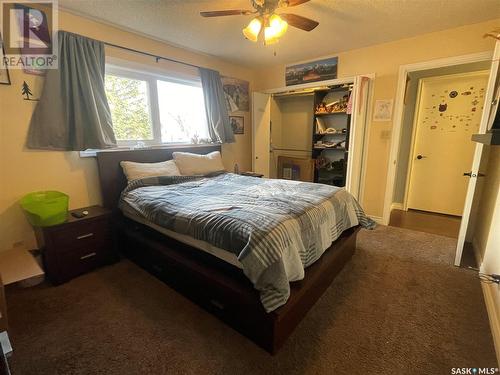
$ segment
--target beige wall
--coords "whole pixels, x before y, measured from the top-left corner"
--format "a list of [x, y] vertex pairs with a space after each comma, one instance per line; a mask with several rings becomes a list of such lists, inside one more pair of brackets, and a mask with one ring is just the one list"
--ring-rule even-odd
[[[101, 199], [95, 158], [81, 158], [77, 152], [54, 152], [25, 150], [24, 145], [30, 118], [36, 102], [23, 100], [19, 91], [24, 80], [28, 83], [36, 97], [41, 92], [42, 78], [25, 74], [21, 71], [10, 69], [12, 86], [0, 85], [0, 250], [5, 250], [17, 244], [31, 248], [35, 246], [33, 234], [17, 203], [20, 197], [29, 192], [47, 189], [60, 190], [70, 195], [70, 208], [76, 208], [100, 203]], [[97, 39], [169, 57], [220, 71], [224, 75], [247, 80], [253, 85], [253, 72], [249, 70], [210, 56], [185, 50], [64, 12], [60, 12], [59, 19], [60, 29], [70, 31]], [[245, 118], [245, 135], [236, 135], [237, 143], [223, 146], [223, 154], [225, 167], [232, 170], [234, 163], [238, 163], [241, 170], [251, 170], [251, 122], [250, 113], [241, 113]], [[187, 74], [193, 73], [192, 69], [187, 69], [181, 65], [163, 62], [156, 64], [153, 59], [108, 47], [105, 55], [139, 63], [152, 65], [157, 69]]]
[[[374, 99], [395, 99], [399, 66], [441, 58], [494, 50], [494, 40], [481, 38], [484, 33], [500, 26], [500, 19], [496, 20], [422, 35], [415, 37], [336, 54], [339, 58], [338, 74], [339, 78], [362, 74], [375, 73], [376, 77], [374, 81]], [[362, 204], [368, 214], [378, 217], [382, 216], [387, 174], [392, 122], [368, 122], [368, 155], [366, 169], [365, 192]], [[255, 87], [257, 91], [262, 90], [281, 87], [285, 85], [284, 76], [285, 66], [282, 65], [260, 70], [256, 76]]]
[[[500, 274], [500, 146], [485, 146], [485, 152], [489, 152], [483, 185], [482, 193], [481, 193], [473, 237], [473, 244], [476, 251], [482, 261], [480, 268], [481, 272], [489, 274], [493, 273]], [[490, 320], [496, 348], [497, 356], [500, 362], [500, 288], [495, 284], [484, 285], [485, 291], [486, 302], [489, 309]]]

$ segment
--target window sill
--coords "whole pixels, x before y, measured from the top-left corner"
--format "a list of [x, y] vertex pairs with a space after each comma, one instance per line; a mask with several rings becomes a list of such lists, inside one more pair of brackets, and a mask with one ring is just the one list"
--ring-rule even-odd
[[165, 148], [166, 149], [178, 148], [193, 147], [191, 148], [200, 147], [204, 147], [208, 146], [221, 145], [220, 143], [205, 143], [201, 144], [179, 143], [173, 144], [167, 144], [155, 145], [137, 148], [138, 147], [123, 146], [119, 146], [115, 148], [102, 150], [90, 150], [80, 151], [80, 157], [85, 158], [96, 157], [98, 152], [112, 152], [129, 150], [133, 151], [134, 150], [161, 149]]

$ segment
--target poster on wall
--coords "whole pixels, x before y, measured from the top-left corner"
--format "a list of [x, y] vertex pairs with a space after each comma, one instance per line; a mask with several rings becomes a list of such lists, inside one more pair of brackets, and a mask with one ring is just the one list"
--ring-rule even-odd
[[373, 121], [391, 121], [392, 117], [393, 101], [392, 99], [390, 100], [377, 100], [376, 99], [374, 108]]
[[244, 117], [242, 116], [230, 116], [230, 124], [234, 134], [244, 134]]
[[9, 73], [7, 66], [4, 62], [4, 53], [3, 42], [0, 34], [0, 84], [11, 85]]
[[222, 81], [226, 102], [227, 108], [229, 112], [249, 112], [249, 82], [235, 78], [226, 77], [222, 77]]
[[286, 67], [285, 76], [286, 86], [301, 84], [320, 81], [335, 79], [337, 78], [338, 56], [326, 59], [320, 60]]

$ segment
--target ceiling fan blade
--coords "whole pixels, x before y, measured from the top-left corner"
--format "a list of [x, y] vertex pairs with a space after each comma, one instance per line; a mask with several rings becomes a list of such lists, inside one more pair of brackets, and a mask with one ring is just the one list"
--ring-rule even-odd
[[253, 13], [252, 11], [246, 10], [223, 10], [219, 11], [203, 11], [199, 14], [203, 17], [216, 17], [222, 16], [243, 15], [248, 15]]
[[312, 20], [308, 18], [293, 14], [284, 14], [280, 13], [280, 16], [290, 25], [305, 31], [311, 31], [316, 28], [319, 24], [317, 21]]
[[288, 7], [291, 7], [301, 5], [301, 4], [309, 2], [311, 0], [288, 0]]

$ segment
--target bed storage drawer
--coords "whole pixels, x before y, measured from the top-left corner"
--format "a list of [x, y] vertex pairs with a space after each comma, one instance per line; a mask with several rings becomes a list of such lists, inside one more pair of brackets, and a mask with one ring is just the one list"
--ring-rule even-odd
[[259, 295], [250, 282], [243, 274], [242, 270], [211, 256], [165, 236], [145, 226], [124, 220], [118, 227], [120, 243], [118, 247], [133, 261], [197, 304], [218, 317], [233, 328], [251, 339], [270, 353], [275, 353], [283, 344], [295, 327], [326, 289], [354, 252], [358, 228], [353, 228], [345, 232], [323, 256], [320, 260], [306, 270], [306, 277], [303, 281], [291, 284], [291, 295], [287, 304], [270, 313], [266, 313], [260, 301]]

